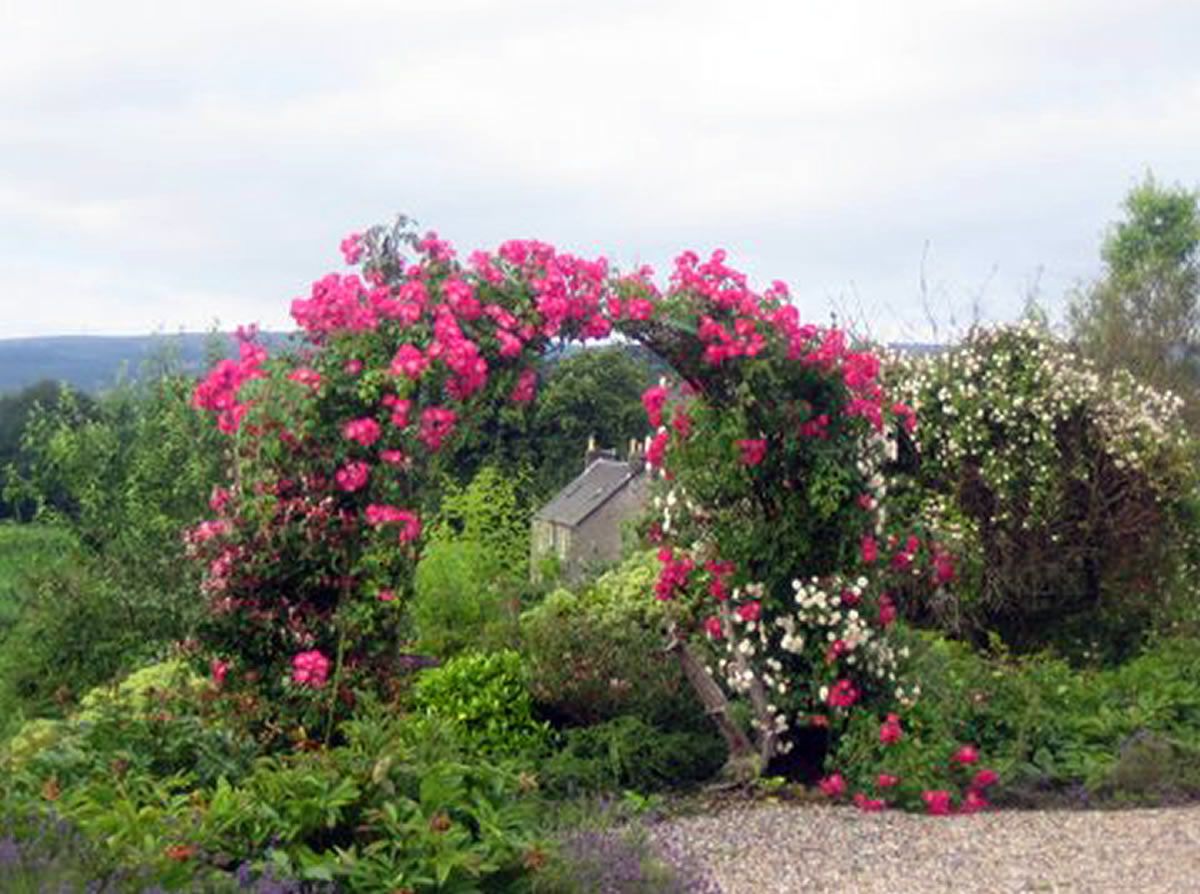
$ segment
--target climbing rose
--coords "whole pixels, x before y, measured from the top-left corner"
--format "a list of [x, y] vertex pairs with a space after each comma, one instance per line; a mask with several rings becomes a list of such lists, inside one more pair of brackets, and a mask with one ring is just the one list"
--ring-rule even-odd
[[735, 442], [740, 452], [740, 462], [744, 465], [751, 467], [759, 465], [766, 456], [767, 444], [764, 439], [746, 439]]
[[881, 724], [879, 737], [881, 744], [893, 744], [900, 741], [902, 737], [902, 731], [899, 716], [894, 713], [889, 713], [884, 723]]
[[846, 787], [845, 781], [841, 774], [836, 772], [823, 778], [819, 781], [818, 785], [822, 793], [831, 798], [837, 798], [844, 794]]
[[897, 616], [897, 611], [894, 602], [889, 594], [886, 593], [881, 595], [879, 602], [878, 619], [880, 626], [886, 629], [894, 622]]
[[367, 506], [364, 513], [368, 524], [377, 527], [389, 524], [401, 524], [399, 539], [402, 543], [414, 541], [420, 537], [421, 527], [419, 517], [413, 512], [388, 505], [372, 504]]
[[971, 745], [964, 745], [952, 756], [951, 761], [964, 766], [976, 763], [979, 759], [979, 754], [976, 748]]
[[356, 232], [350, 234], [341, 241], [340, 246], [346, 265], [354, 265], [358, 263], [361, 258], [363, 253], [362, 234]]
[[868, 798], [863, 792], [857, 792], [853, 799], [855, 806], [860, 810], [864, 812], [882, 812], [886, 807], [886, 803], [881, 799], [876, 799]]
[[722, 639], [724, 635], [723, 629], [720, 619], [714, 616], [709, 616], [704, 623], [706, 633], [713, 639]]
[[949, 792], [944, 790], [927, 790], [922, 793], [922, 798], [927, 806], [927, 812], [931, 815], [949, 815], [951, 811], [951, 797]]
[[978, 771], [972, 779], [972, 787], [979, 789], [984, 789], [996, 783], [999, 779], [998, 775], [994, 770], [985, 768]]
[[373, 445], [380, 438], [380, 426], [373, 418], [364, 417], [346, 422], [342, 429], [343, 436], [348, 440], [354, 441], [365, 447]]
[[882, 773], [878, 775], [876, 780], [878, 787], [883, 788], [893, 787], [899, 783], [899, 777], [892, 775]]
[[396, 466], [404, 465], [406, 459], [405, 455], [402, 451], [394, 449], [382, 450], [379, 455], [381, 461], [389, 465]]
[[989, 804], [985, 796], [979, 790], [971, 788], [967, 791], [959, 810], [963, 813], [973, 813], [978, 812], [987, 808]]
[[737, 608], [737, 614], [744, 622], [753, 622], [759, 620], [761, 613], [761, 604], [756, 601], [743, 604]]
[[370, 468], [369, 464], [359, 461], [354, 461], [339, 469], [335, 474], [335, 480], [339, 488], [347, 492], [354, 492], [365, 486], [369, 478]]
[[312, 650], [295, 655], [292, 661], [293, 668], [292, 679], [294, 683], [312, 688], [319, 688], [323, 686], [327, 679], [330, 662], [319, 650]]
[[294, 370], [290, 373], [287, 378], [292, 381], [315, 390], [321, 385], [321, 376], [319, 372], [308, 368], [301, 367]]
[[643, 394], [641, 398], [644, 407], [651, 427], [658, 428], [662, 423], [662, 411], [668, 396], [668, 389], [662, 385], [649, 388]]
[[647, 450], [646, 457], [649, 464], [654, 467], [661, 467], [664, 461], [667, 445], [669, 438], [669, 433], [665, 431], [660, 431], [653, 438]]
[[418, 437], [432, 453], [438, 451], [445, 440], [453, 433], [458, 418], [454, 411], [446, 408], [433, 407], [423, 410]]
[[857, 702], [860, 694], [853, 682], [847, 679], [841, 679], [834, 684], [827, 697], [827, 703], [833, 707], [848, 708]]
[[403, 344], [397, 350], [392, 360], [389, 368], [391, 373], [398, 376], [402, 375], [414, 381], [420, 378], [428, 366], [429, 361], [420, 349], [408, 344]]
[[862, 561], [866, 564], [873, 564], [878, 558], [878, 548], [876, 542], [872, 536], [868, 535], [864, 535], [861, 540], [861, 555]]
[[510, 395], [510, 399], [515, 403], [529, 403], [536, 397], [537, 373], [531, 369], [526, 369], [521, 374]]

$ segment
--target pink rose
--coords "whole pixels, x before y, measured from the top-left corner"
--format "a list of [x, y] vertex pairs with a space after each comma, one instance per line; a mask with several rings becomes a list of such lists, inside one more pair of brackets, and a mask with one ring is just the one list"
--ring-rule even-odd
[[836, 772], [823, 778], [819, 781], [818, 786], [823, 794], [830, 798], [837, 798], [842, 796], [847, 788], [844, 779], [841, 774]]
[[899, 716], [893, 713], [888, 715], [887, 718], [880, 728], [879, 740], [883, 744], [894, 744], [902, 739], [902, 731], [900, 723]]
[[926, 804], [927, 808], [927, 812], [931, 815], [949, 815], [952, 809], [950, 792], [943, 790], [927, 790], [922, 793], [922, 798]]
[[959, 748], [951, 758], [952, 762], [957, 763], [964, 766], [976, 763], [979, 759], [979, 754], [977, 749], [973, 746], [968, 744]]
[[293, 670], [292, 681], [298, 685], [314, 688], [320, 688], [326, 683], [330, 664], [329, 660], [318, 650], [311, 650], [295, 655], [292, 661]]
[[365, 447], [373, 445], [379, 438], [381, 433], [379, 424], [374, 419], [366, 417], [349, 421], [343, 425], [342, 434], [348, 440], [354, 441]]
[[746, 439], [735, 442], [741, 454], [739, 458], [742, 464], [749, 467], [758, 466], [764, 459], [767, 452], [767, 442], [762, 439]]

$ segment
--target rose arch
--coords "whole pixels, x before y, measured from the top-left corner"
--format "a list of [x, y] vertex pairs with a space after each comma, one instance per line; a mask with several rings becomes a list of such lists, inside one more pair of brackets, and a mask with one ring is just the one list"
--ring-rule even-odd
[[[623, 337], [644, 344], [668, 362], [678, 379], [643, 396], [653, 434], [647, 457], [662, 481], [648, 538], [658, 545], [661, 573], [651, 598], [672, 601], [670, 646], [725, 737], [734, 761], [757, 766], [790, 748], [800, 729], [839, 727], [853, 709], [889, 713], [893, 730], [908, 695], [897, 679], [898, 654], [888, 633], [898, 611], [886, 577], [945, 573], [950, 561], [935, 545], [913, 537], [888, 537], [880, 508], [885, 488], [881, 469], [894, 452], [897, 433], [916, 425], [912, 410], [885, 398], [877, 355], [856, 348], [842, 331], [802, 321], [782, 282], [759, 292], [716, 251], [706, 260], [685, 251], [663, 285], [645, 267], [627, 274], [535, 241], [513, 241], [463, 258], [434, 234], [419, 236], [403, 223], [346, 238], [341, 249], [353, 272], [330, 273], [290, 307], [303, 342], [271, 358], [251, 332], [239, 332], [240, 356], [215, 366], [193, 397], [229, 435], [230, 482], [212, 495], [213, 518], [188, 533], [192, 553], [206, 566], [203, 589], [210, 611], [202, 640], [218, 683], [248, 716], [260, 716], [265, 729], [282, 729], [280, 715], [325, 735], [358, 691], [386, 692], [404, 658], [403, 610], [420, 552], [423, 502], [428, 485], [465, 437], [507, 407], [522, 408], [537, 397], [537, 360], [551, 345]], [[743, 729], [726, 709], [732, 697], [747, 699], [753, 721]]]

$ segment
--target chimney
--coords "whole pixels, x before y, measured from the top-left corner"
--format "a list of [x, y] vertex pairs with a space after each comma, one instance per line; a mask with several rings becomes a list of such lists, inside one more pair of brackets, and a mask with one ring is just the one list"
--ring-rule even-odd
[[637, 475], [644, 471], [646, 466], [646, 461], [645, 454], [636, 439], [630, 439], [628, 456], [627, 460], [633, 475]]
[[597, 448], [594, 436], [590, 436], [585, 454], [584, 468], [585, 470], [593, 464], [597, 459], [616, 459], [616, 455], [615, 451], [611, 449]]

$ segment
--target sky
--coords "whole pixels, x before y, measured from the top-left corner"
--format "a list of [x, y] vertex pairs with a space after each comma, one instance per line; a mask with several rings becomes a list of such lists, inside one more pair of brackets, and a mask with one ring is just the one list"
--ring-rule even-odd
[[1058, 317], [1071, 290], [1100, 275], [1099, 245], [1129, 189], [1151, 171], [1162, 183], [1200, 186], [1200, 4], [1194, 0], [969, 0], [726, 2], [643, 0], [533, 0], [156, 2], [8, 0], [0, 37], [0, 338], [58, 334], [133, 334], [236, 327], [289, 328], [288, 307], [318, 277], [340, 266], [340, 237], [405, 212], [467, 253], [513, 238], [537, 238], [625, 269], [647, 262], [664, 273], [679, 251], [723, 249], [756, 282], [787, 281], [803, 318], [826, 323], [832, 315], [864, 334], [891, 340], [941, 340], [976, 319], [997, 322], [1016, 318], [1032, 292]]

